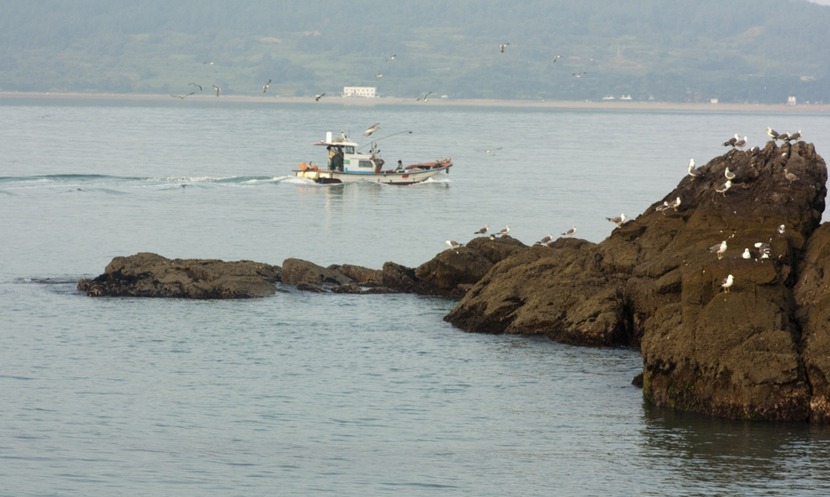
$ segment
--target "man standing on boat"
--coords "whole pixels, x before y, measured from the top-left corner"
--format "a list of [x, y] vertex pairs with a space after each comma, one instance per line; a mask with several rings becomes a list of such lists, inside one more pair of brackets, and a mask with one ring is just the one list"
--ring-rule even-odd
[[342, 147], [337, 146], [332, 160], [333, 164], [333, 169], [340, 171], [343, 171], [344, 165], [344, 155]]
[[327, 146], [328, 156], [328, 169], [330, 170], [334, 170], [335, 168], [335, 160], [336, 152], [333, 146]]

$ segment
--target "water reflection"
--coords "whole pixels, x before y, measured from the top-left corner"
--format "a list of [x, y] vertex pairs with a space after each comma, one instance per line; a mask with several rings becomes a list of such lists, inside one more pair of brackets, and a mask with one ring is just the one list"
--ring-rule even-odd
[[649, 470], [662, 472], [660, 480], [675, 488], [681, 487], [698, 494], [711, 494], [714, 488], [726, 490], [733, 495], [776, 495], [780, 493], [804, 495], [827, 495], [830, 490], [830, 428], [803, 424], [757, 423], [710, 418], [702, 415], [646, 406], [644, 410], [644, 423], [641, 432], [641, 462], [647, 465]]

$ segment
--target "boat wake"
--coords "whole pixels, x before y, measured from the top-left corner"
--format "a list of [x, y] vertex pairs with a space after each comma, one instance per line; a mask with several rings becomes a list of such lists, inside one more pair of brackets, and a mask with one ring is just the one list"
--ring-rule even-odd
[[9, 195], [13, 195], [17, 192], [30, 190], [91, 191], [115, 194], [123, 194], [127, 190], [134, 188], [145, 188], [165, 190], [193, 187], [207, 188], [216, 187], [255, 187], [280, 183], [294, 178], [290, 176], [230, 176], [224, 177], [202, 176], [165, 176], [132, 177], [89, 174], [59, 174], [55, 175], [13, 176], [0, 177], [0, 193]]

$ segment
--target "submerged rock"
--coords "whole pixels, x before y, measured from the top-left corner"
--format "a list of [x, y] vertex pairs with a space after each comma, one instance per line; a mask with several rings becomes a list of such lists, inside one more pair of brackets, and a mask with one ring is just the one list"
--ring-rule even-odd
[[[644, 366], [642, 381], [645, 398], [654, 404], [734, 418], [782, 420], [824, 419], [830, 416], [830, 335], [830, 312], [824, 302], [830, 295], [822, 266], [830, 246], [824, 231], [813, 241], [825, 204], [827, 172], [825, 162], [807, 142], [777, 146], [773, 141], [757, 153], [735, 150], [716, 158], [681, 181], [676, 189], [635, 219], [619, 227], [600, 244], [562, 238], [550, 247], [534, 247], [501, 261], [468, 292], [446, 319], [460, 328], [472, 332], [538, 334], [563, 342], [587, 345], [627, 345], [641, 347]], [[712, 253], [709, 248], [725, 240], [728, 246], [723, 254]], [[727, 291], [720, 284], [731, 273], [734, 283]], [[725, 188], [727, 167], [735, 176]]]

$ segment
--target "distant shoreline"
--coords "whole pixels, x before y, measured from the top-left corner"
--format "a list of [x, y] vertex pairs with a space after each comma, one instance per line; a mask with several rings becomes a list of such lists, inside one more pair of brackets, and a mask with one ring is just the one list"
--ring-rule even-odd
[[[830, 112], [830, 104], [799, 104], [795, 105], [781, 104], [651, 102], [624, 100], [580, 101], [512, 100], [433, 98], [426, 101], [418, 101], [413, 98], [389, 97], [377, 97], [373, 98], [332, 96], [322, 98], [319, 102], [315, 102], [313, 97], [254, 96], [240, 95], [223, 95], [216, 97], [210, 92], [190, 96], [185, 99], [201, 102], [218, 102], [285, 104], [309, 104], [355, 106], [374, 106], [403, 105], [441, 107], [474, 107], [602, 110], [613, 111], [660, 111], [715, 112], [780, 113], [823, 113]], [[50, 92], [0, 92], [0, 100], [68, 100], [156, 102], [176, 100], [175, 96], [166, 94]]]

